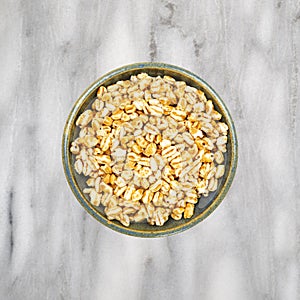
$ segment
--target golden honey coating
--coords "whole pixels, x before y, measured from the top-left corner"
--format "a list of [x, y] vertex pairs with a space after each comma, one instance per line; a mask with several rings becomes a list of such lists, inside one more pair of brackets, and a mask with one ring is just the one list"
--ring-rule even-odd
[[89, 109], [85, 110], [75, 121], [80, 130], [78, 136], [71, 144], [70, 151], [75, 157], [74, 170], [86, 177], [87, 188], [82, 191], [89, 195], [92, 205], [105, 207], [104, 212], [109, 220], [116, 220], [125, 226], [129, 226], [131, 222], [140, 222], [147, 221], [150, 225], [162, 226], [170, 217], [176, 220], [191, 218], [201, 196], [206, 196], [217, 189], [220, 178], [225, 174], [224, 155], [226, 151], [228, 126], [221, 121], [222, 115], [215, 109], [212, 101], [207, 99], [203, 92], [169, 76], [159, 77], [152, 77], [145, 73], [131, 76], [130, 80], [121, 81], [106, 87], [102, 86], [98, 89], [96, 98]]

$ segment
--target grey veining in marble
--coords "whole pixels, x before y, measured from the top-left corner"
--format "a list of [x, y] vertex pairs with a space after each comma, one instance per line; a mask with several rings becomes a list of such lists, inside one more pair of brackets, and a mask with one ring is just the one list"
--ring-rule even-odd
[[[209, 300], [254, 299], [300, 299], [300, 101], [300, 1], [249, 0], [157, 1], [85, 1], [81, 0], [51, 1], [30, 1], [2, 0], [0, 7], [0, 82], [1, 89], [0, 134], [1, 167], [0, 172], [0, 299], [114, 299], [205, 299]], [[178, 65], [198, 74], [210, 83], [224, 99], [235, 121], [239, 142], [239, 165], [233, 185], [223, 203], [208, 219], [187, 232], [166, 238], [148, 240], [129, 237], [116, 233], [99, 224], [81, 208], [68, 187], [62, 169], [60, 149], [64, 122], [74, 102], [86, 87], [102, 74], [116, 67], [137, 61], [161, 61]]]

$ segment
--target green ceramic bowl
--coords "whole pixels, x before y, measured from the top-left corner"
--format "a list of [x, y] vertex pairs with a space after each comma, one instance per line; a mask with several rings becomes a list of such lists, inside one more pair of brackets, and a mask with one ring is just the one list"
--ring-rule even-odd
[[[97, 220], [106, 226], [118, 232], [138, 237], [159, 237], [174, 234], [189, 229], [210, 215], [222, 201], [231, 185], [236, 171], [238, 157], [237, 148], [237, 138], [233, 122], [229, 112], [222, 100], [217, 94], [206, 82], [196, 75], [179, 67], [162, 63], [150, 63], [137, 63], [121, 67], [108, 73], [101, 77], [88, 87], [75, 103], [68, 117], [64, 130], [62, 144], [62, 158], [65, 174], [68, 182], [75, 196], [84, 209]], [[177, 221], [170, 218], [162, 227], [152, 226], [146, 223], [134, 223], [127, 227], [124, 226], [117, 221], [109, 221], [105, 216], [103, 207], [93, 207], [85, 196], [82, 191], [85, 186], [85, 177], [76, 173], [74, 169], [74, 157], [69, 151], [71, 142], [78, 134], [78, 130], [75, 125], [75, 121], [80, 114], [89, 106], [96, 95], [97, 90], [101, 85], [108, 86], [120, 80], [124, 80], [129, 79], [131, 75], [140, 73], [145, 72], [152, 76], [165, 75], [171, 76], [177, 80], [185, 81], [189, 85], [201, 90], [205, 93], [207, 98], [212, 100], [216, 109], [223, 115], [222, 121], [228, 125], [229, 129], [227, 152], [225, 155], [225, 174], [222, 178], [219, 183], [218, 189], [207, 197], [202, 197], [197, 205], [195, 205], [195, 212], [191, 219], [184, 219]]]

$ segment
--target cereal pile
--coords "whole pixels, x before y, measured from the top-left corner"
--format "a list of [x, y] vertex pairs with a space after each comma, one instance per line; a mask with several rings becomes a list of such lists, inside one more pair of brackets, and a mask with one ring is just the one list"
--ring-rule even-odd
[[154, 78], [145, 73], [131, 76], [130, 80], [120, 81], [107, 87], [101, 86], [91, 108], [86, 110], [78, 117], [76, 124], [80, 129], [79, 136], [72, 143], [70, 150], [76, 157], [75, 168], [76, 172], [88, 177], [86, 183], [88, 187], [83, 190], [89, 197], [92, 204], [96, 206], [103, 205], [106, 216], [110, 220], [116, 219], [125, 226], [129, 226], [131, 222], [140, 222], [145, 220], [152, 225], [162, 226], [170, 216], [174, 219], [191, 218], [194, 212], [194, 206], [202, 195], [206, 196], [217, 189], [218, 179], [224, 175], [224, 153], [226, 149], [228, 125], [220, 121], [222, 115], [215, 110], [211, 100], [207, 100], [203, 92], [187, 85], [168, 76]]

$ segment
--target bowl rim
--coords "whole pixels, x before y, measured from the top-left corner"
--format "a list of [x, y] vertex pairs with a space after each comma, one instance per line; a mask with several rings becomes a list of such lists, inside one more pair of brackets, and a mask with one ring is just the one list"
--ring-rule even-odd
[[[126, 65], [115, 69], [101, 76], [88, 87], [75, 102], [68, 116], [64, 129], [62, 139], [62, 161], [65, 175], [68, 183], [73, 193], [78, 201], [89, 214], [102, 224], [117, 232], [136, 237], [160, 237], [167, 236], [182, 232], [194, 226], [205, 219], [221, 204], [231, 185], [236, 172], [238, 157], [238, 144], [236, 132], [233, 120], [229, 111], [221, 98], [209, 84], [197, 75], [183, 68], [170, 64], [158, 62], [141, 62]], [[70, 155], [69, 146], [71, 129], [75, 121], [76, 116], [89, 95], [97, 90], [102, 83], [117, 75], [121, 75], [131, 70], [139, 70], [143, 71], [144, 68], [149, 68], [175, 71], [180, 73], [191, 80], [198, 82], [206, 88], [209, 92], [217, 101], [219, 106], [222, 110], [222, 114], [228, 123], [229, 131], [231, 136], [230, 140], [231, 146], [231, 156], [229, 159], [229, 167], [228, 174], [219, 192], [206, 209], [194, 218], [187, 220], [187, 222], [171, 228], [153, 231], [149, 230], [146, 231], [123, 226], [122, 224], [117, 224], [109, 220], [103, 216], [87, 201], [79, 187], [74, 176], [71, 171], [72, 167], [70, 161], [71, 153]]]

